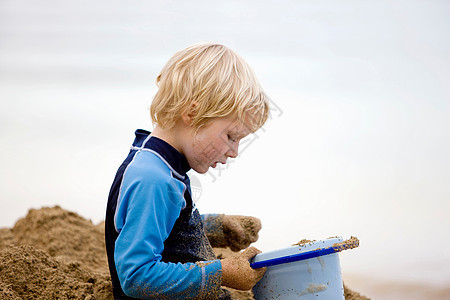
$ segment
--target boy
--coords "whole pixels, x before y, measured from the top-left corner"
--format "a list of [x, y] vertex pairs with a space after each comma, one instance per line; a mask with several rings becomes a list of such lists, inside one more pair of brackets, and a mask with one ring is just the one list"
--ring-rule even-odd
[[158, 89], [150, 108], [152, 120], [156, 125], [152, 133], [142, 130], [136, 130], [136, 137], [128, 156], [118, 170], [109, 195], [106, 217], [106, 246], [115, 299], [139, 298], [146, 299], [230, 299], [229, 294], [220, 289], [221, 285], [243, 290], [248, 290], [262, 277], [265, 269], [252, 269], [247, 261], [259, 252], [256, 248], [250, 247], [234, 257], [220, 260], [215, 257], [205, 232], [219, 245], [228, 239], [233, 250], [238, 250], [255, 241], [257, 232], [260, 228], [259, 220], [250, 218], [253, 235], [248, 236], [239, 217], [219, 215], [206, 218], [205, 229], [198, 211], [192, 203], [189, 179], [186, 172], [192, 168], [199, 173], [204, 173], [219, 163], [225, 164], [228, 157], [235, 158], [238, 154], [239, 141], [262, 126], [268, 118], [268, 100], [258, 83], [252, 71], [243, 59], [225, 46], [214, 44], [199, 44], [187, 48], [175, 54], [164, 67], [157, 78]]

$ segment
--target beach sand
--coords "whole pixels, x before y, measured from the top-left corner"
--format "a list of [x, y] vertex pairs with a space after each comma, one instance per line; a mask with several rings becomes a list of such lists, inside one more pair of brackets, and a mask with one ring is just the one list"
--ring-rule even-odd
[[[97, 225], [75, 213], [63, 209], [58, 206], [29, 210], [27, 216], [17, 221], [13, 227], [0, 229], [0, 299], [84, 299], [88, 300], [101, 299], [113, 299], [104, 242], [104, 222]], [[231, 290], [234, 300], [255, 299], [250, 291], [239, 291]], [[369, 299], [345, 287], [345, 300], [358, 300]], [[232, 255], [232, 251], [225, 248], [216, 248], [215, 251], [220, 259]]]

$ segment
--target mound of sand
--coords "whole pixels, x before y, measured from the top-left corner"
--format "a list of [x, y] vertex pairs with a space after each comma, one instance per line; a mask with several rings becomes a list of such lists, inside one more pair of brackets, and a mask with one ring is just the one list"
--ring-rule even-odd
[[82, 268], [76, 263], [62, 263], [57, 260], [52, 258], [46, 253], [31, 246], [11, 246], [7, 247], [0, 252], [0, 299], [112, 299], [110, 278], [105, 274], [96, 274], [88, 271]]
[[104, 242], [104, 224], [103, 222], [95, 226], [89, 221], [72, 212], [67, 211], [58, 206], [51, 208], [44, 208], [37, 210], [31, 209], [26, 217], [18, 221], [12, 229], [12, 233], [17, 244], [22, 245], [31, 245], [39, 249], [43, 250], [51, 256], [60, 261], [70, 262], [74, 260], [78, 262], [86, 269], [97, 272], [108, 272], [106, 250]]
[[[19, 220], [13, 228], [0, 229], [0, 299], [84, 299], [88, 300], [101, 299], [113, 299], [111, 283], [107, 263], [106, 251], [104, 241], [104, 222], [96, 225], [75, 213], [63, 209], [58, 206], [29, 210], [27, 216]], [[252, 293], [232, 290], [233, 298], [239, 300], [254, 299]], [[344, 297], [348, 300], [363, 300], [368, 299], [346, 288]], [[232, 255], [232, 251], [228, 249], [217, 248], [215, 252], [221, 258]]]
[[67, 211], [58, 206], [50, 208], [31, 209], [25, 218], [20, 219], [12, 229], [0, 229], [0, 299], [112, 299], [111, 282], [108, 271], [104, 238], [103, 223], [95, 226], [89, 221], [72, 212]]

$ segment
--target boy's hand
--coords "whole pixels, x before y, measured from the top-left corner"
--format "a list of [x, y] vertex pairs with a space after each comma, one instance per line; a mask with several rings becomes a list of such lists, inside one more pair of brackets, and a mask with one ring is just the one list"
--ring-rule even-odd
[[257, 254], [261, 252], [254, 247], [251, 247], [238, 254], [229, 258], [221, 259], [222, 269], [222, 285], [232, 288], [240, 290], [249, 290], [261, 279], [265, 272], [267, 268], [252, 269], [250, 266], [249, 260]]
[[239, 251], [248, 247], [252, 243], [257, 241], [258, 237], [258, 233], [261, 228], [261, 222], [258, 218], [246, 216], [230, 215], [224, 215], [222, 222], [223, 226], [223, 230], [227, 242], [227, 246], [234, 251]]

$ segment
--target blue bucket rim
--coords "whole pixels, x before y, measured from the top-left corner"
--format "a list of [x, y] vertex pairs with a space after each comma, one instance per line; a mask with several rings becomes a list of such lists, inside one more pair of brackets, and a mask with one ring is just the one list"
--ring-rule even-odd
[[[332, 247], [334, 243], [343, 241], [342, 237], [336, 237], [334, 238], [329, 238], [325, 240], [314, 241], [306, 243], [302, 245], [294, 245], [288, 248], [281, 249], [277, 251], [272, 251], [267, 253], [263, 253], [259, 254], [253, 258], [250, 262], [250, 266], [253, 268], [257, 268], [266, 267], [288, 263], [300, 261], [313, 258], [330, 254], [337, 253]], [[277, 257], [273, 257], [265, 259], [262, 257], [276, 253], [280, 250], [286, 252], [286, 251], [294, 253], [284, 255]], [[311, 248], [314, 247], [318, 247], [313, 250], [305, 251], [304, 252], [305, 248]]]

